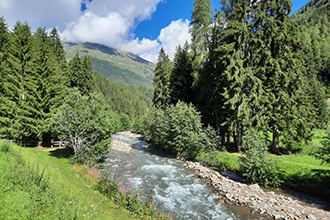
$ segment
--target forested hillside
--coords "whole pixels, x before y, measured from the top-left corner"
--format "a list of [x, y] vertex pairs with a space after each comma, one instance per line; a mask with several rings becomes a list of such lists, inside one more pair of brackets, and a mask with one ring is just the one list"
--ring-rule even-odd
[[295, 13], [292, 18], [303, 29], [300, 35], [300, 39], [304, 42], [305, 48], [305, 52], [307, 69], [310, 74], [316, 74], [329, 88], [330, 79], [330, 12], [330, 1], [326, 0], [315, 0], [311, 1]]
[[64, 43], [64, 48], [66, 52], [68, 60], [76, 55], [77, 53], [81, 56], [89, 56], [91, 60], [92, 66], [94, 71], [99, 73], [111, 80], [117, 82], [121, 82], [133, 85], [152, 87], [153, 72], [155, 65], [133, 54], [123, 51], [112, 48], [107, 47], [107, 46], [94, 43], [86, 43], [78, 44], [68, 43]]

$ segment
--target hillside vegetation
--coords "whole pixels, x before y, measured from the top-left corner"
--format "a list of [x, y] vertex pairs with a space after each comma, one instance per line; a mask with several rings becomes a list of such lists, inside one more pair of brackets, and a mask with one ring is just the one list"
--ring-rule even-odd
[[99, 73], [109, 79], [113, 81], [142, 86], [152, 87], [154, 64], [143, 59], [131, 53], [119, 50], [102, 45], [94, 43], [85, 43], [79, 44], [65, 43], [64, 46], [68, 59], [70, 59], [76, 55], [77, 53], [81, 56], [89, 56], [91, 60], [92, 66], [94, 71]]

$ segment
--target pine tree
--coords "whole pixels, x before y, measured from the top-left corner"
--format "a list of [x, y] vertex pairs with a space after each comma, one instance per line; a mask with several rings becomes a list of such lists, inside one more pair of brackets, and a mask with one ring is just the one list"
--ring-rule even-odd
[[36, 76], [34, 73], [34, 67], [32, 58], [33, 56], [33, 40], [29, 24], [17, 22], [10, 37], [10, 42], [11, 44], [9, 49], [8, 64], [8, 75], [11, 81], [11, 92], [10, 99], [17, 104], [17, 108], [13, 109], [12, 115], [14, 116], [10, 127], [13, 138], [19, 138], [20, 140], [33, 137], [36, 137], [38, 124], [37, 120], [35, 120], [34, 116], [37, 107], [35, 98], [37, 95]]
[[69, 63], [68, 70], [69, 85], [71, 89], [72, 88], [77, 87], [82, 94], [86, 95], [90, 93], [92, 88], [92, 68], [91, 63], [88, 57], [84, 57], [82, 61], [78, 53], [72, 58]]
[[171, 104], [175, 104], [180, 101], [187, 103], [192, 103], [194, 98], [193, 95], [193, 90], [192, 88], [194, 79], [192, 75], [192, 71], [191, 60], [190, 56], [188, 52], [188, 44], [185, 45], [183, 49], [179, 44], [174, 58], [173, 67], [170, 78], [170, 96]]
[[12, 133], [11, 129], [14, 118], [14, 113], [17, 107], [15, 102], [13, 100], [13, 95], [12, 91], [13, 91], [11, 78], [8, 69], [8, 64], [7, 59], [8, 61], [9, 38], [9, 31], [6, 23], [4, 18], [0, 16], [0, 79], [1, 77], [0, 86], [0, 100], [1, 104], [0, 107], [0, 138], [4, 138], [8, 139], [17, 138]]
[[65, 84], [64, 76], [61, 70], [61, 64], [57, 62], [56, 55], [53, 50], [52, 45], [51, 39], [46, 32], [45, 29], [39, 28], [34, 35], [35, 46], [34, 49], [33, 61], [35, 72], [33, 73], [37, 76], [38, 80], [36, 81], [37, 85], [37, 95], [35, 98], [37, 107], [34, 115], [38, 123], [37, 136], [41, 145], [43, 139], [49, 131], [49, 121], [52, 115], [54, 110], [61, 105], [63, 100], [66, 87]]
[[301, 46], [296, 35], [299, 31], [296, 25], [291, 22], [289, 15], [291, 11], [292, 4], [290, 0], [281, 0], [279, 1], [263, 1], [257, 2], [254, 6], [258, 12], [254, 16], [254, 31], [255, 37], [259, 43], [255, 48], [260, 48], [258, 56], [256, 60], [257, 72], [262, 73], [263, 86], [268, 96], [264, 100], [265, 116], [267, 119], [267, 126], [273, 134], [272, 149], [274, 153], [279, 153], [279, 142], [280, 134], [288, 133], [293, 136], [297, 136], [297, 131], [306, 131], [299, 134], [302, 138], [308, 137], [308, 116], [311, 109], [302, 90], [304, 81], [302, 74], [303, 60], [301, 56]]
[[192, 29], [191, 27], [192, 42], [191, 47], [193, 55], [192, 56], [192, 64], [194, 73], [194, 77], [198, 80], [205, 57], [208, 50], [210, 33], [210, 26], [212, 22], [211, 0], [194, 0], [194, 7], [192, 13]]
[[172, 66], [171, 62], [168, 56], [165, 52], [163, 48], [161, 48], [158, 58], [158, 61], [156, 65], [153, 84], [154, 85], [153, 104], [156, 108], [160, 108], [164, 109], [169, 105], [170, 101], [170, 92], [169, 88], [170, 82], [170, 77]]
[[61, 71], [65, 71], [67, 64], [66, 58], [66, 54], [63, 46], [60, 39], [58, 32], [56, 28], [53, 28], [50, 34], [50, 40], [52, 45], [53, 53], [55, 54], [56, 60], [58, 64], [60, 67]]
[[197, 85], [195, 88], [198, 92], [196, 95], [196, 101], [198, 108], [202, 113], [204, 123], [210, 125], [215, 128], [222, 138], [222, 142], [224, 143], [225, 135], [228, 129], [226, 127], [223, 123], [227, 121], [226, 113], [223, 108], [224, 104], [224, 96], [223, 98], [224, 89], [227, 84], [225, 77], [223, 73], [223, 64], [221, 63], [222, 55], [219, 51], [218, 48], [222, 43], [221, 37], [224, 27], [225, 20], [223, 15], [217, 10], [212, 26], [209, 48], [209, 52], [204, 65], [203, 70], [200, 74], [199, 80]]

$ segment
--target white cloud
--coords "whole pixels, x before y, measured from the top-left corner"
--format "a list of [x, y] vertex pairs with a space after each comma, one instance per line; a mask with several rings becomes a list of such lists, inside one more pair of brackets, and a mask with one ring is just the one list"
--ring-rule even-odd
[[166, 27], [161, 30], [159, 35], [158, 40], [160, 44], [152, 50], [146, 53], [142, 54], [140, 54], [141, 57], [155, 63], [157, 62], [159, 52], [161, 48], [162, 47], [163, 47], [166, 53], [167, 54], [168, 54], [170, 59], [173, 59], [176, 51], [176, 47], [179, 45], [183, 46], [186, 42], [190, 43], [191, 41], [191, 36], [189, 32], [189, 23], [191, 23], [187, 20], [183, 21], [182, 19], [178, 19], [180, 20], [173, 21]]
[[158, 47], [159, 45], [160, 44], [156, 41], [158, 40], [152, 40], [144, 38], [141, 40], [140, 41], [137, 37], [136, 39], [129, 41], [126, 42], [119, 46], [120, 48], [120, 49], [131, 52], [135, 54], [142, 54], [146, 53], [151, 50]]

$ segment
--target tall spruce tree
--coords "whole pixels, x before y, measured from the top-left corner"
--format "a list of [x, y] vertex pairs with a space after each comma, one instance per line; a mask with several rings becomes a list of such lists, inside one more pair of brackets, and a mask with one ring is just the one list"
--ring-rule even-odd
[[12, 82], [10, 74], [8, 70], [7, 59], [8, 59], [9, 39], [9, 31], [6, 23], [4, 18], [0, 16], [0, 79], [1, 77], [0, 86], [0, 103], [1, 101], [0, 110], [0, 138], [12, 139], [16, 136], [12, 133], [13, 131], [11, 130], [15, 117], [14, 113], [17, 108], [16, 104], [13, 100], [13, 93]]
[[192, 22], [191, 20], [192, 28], [191, 27], [192, 42], [191, 46], [192, 52], [192, 63], [194, 76], [198, 82], [199, 74], [202, 70], [201, 70], [209, 45], [210, 30], [210, 26], [212, 22], [212, 11], [211, 0], [194, 0], [194, 7], [192, 13]]
[[12, 90], [10, 99], [17, 104], [17, 108], [14, 109], [12, 114], [14, 115], [10, 133], [12, 134], [13, 138], [25, 139], [36, 138], [38, 123], [34, 116], [38, 111], [37, 108], [38, 106], [36, 101], [37, 91], [36, 80], [37, 80], [34, 69], [33, 59], [33, 40], [29, 24], [17, 22], [10, 36], [10, 45], [8, 57], [8, 71], [11, 81]]
[[192, 70], [191, 59], [188, 50], [188, 44], [186, 43], [183, 49], [180, 45], [177, 48], [173, 63], [173, 68], [171, 72], [170, 81], [170, 102], [175, 105], [179, 101], [187, 103], [192, 103], [194, 98], [193, 97], [193, 90], [192, 86], [193, 86], [194, 79], [192, 75]]
[[260, 48], [255, 64], [257, 68], [255, 71], [262, 75], [263, 86], [268, 95], [264, 100], [265, 115], [267, 119], [267, 127], [273, 135], [272, 146], [272, 152], [279, 153], [279, 142], [280, 134], [288, 134], [293, 137], [299, 136], [305, 139], [308, 135], [308, 130], [309, 123], [308, 119], [311, 105], [309, 104], [303, 91], [302, 90], [304, 81], [302, 74], [303, 60], [301, 56], [301, 46], [297, 38], [298, 28], [290, 19], [289, 15], [291, 11], [292, 4], [290, 0], [266, 1], [260, 1], [254, 4], [256, 11], [254, 15], [254, 35], [258, 43], [254, 48]]
[[62, 43], [60, 39], [60, 37], [56, 28], [53, 28], [50, 34], [50, 39], [52, 46], [52, 50], [55, 55], [56, 59], [57, 62], [60, 67], [61, 71], [65, 71], [66, 69], [67, 64], [65, 51]]
[[199, 110], [202, 112], [204, 124], [208, 124], [215, 128], [220, 135], [224, 144], [225, 141], [225, 137], [228, 130], [224, 124], [227, 120], [228, 116], [226, 116], [226, 113], [223, 108], [224, 104], [224, 96], [223, 98], [224, 89], [227, 84], [223, 72], [223, 65], [221, 62], [222, 55], [218, 49], [222, 43], [221, 37], [225, 24], [225, 20], [223, 14], [219, 11], [217, 11], [212, 26], [209, 48], [209, 52], [204, 65], [203, 70], [200, 74], [199, 80], [197, 86], [198, 90], [198, 94], [196, 94], [196, 102]]
[[161, 48], [161, 49], [158, 56], [158, 61], [155, 68], [153, 86], [154, 84], [153, 104], [156, 108], [160, 108], [165, 109], [170, 103], [170, 91], [169, 87], [170, 83], [170, 78], [172, 66], [172, 64], [168, 56], [165, 52], [163, 48]]
[[78, 52], [69, 62], [69, 64], [67, 72], [68, 72], [69, 84], [70, 87], [73, 88], [77, 87], [82, 94], [83, 95], [87, 95], [91, 92], [92, 86], [92, 79], [93, 81], [92, 74], [92, 68], [91, 63], [89, 59], [89, 57], [85, 57], [82, 59], [80, 58]]
[[45, 138], [49, 132], [49, 121], [53, 113], [52, 111], [61, 105], [63, 100], [66, 89], [64, 76], [61, 70], [61, 63], [58, 62], [53, 46], [51, 39], [46, 32], [45, 29], [38, 28], [36, 32], [33, 37], [35, 42], [33, 60], [34, 67], [35, 71], [34, 73], [38, 79], [36, 82], [37, 84], [37, 96], [35, 97], [37, 104], [37, 108], [34, 114], [38, 123], [37, 136], [41, 145], [43, 138]]

